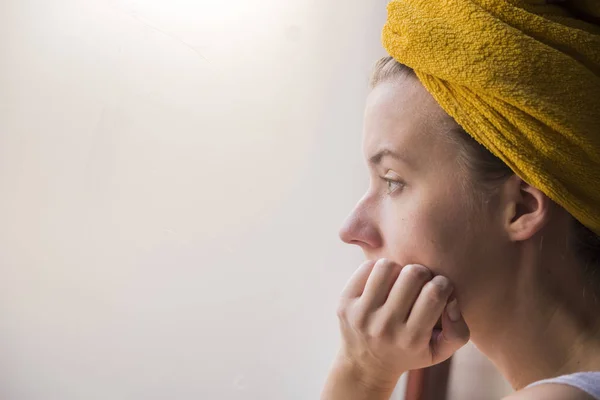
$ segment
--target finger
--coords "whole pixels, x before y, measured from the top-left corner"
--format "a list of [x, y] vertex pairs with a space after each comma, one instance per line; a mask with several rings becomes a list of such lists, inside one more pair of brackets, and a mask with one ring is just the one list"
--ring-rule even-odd
[[360, 301], [367, 309], [375, 309], [384, 304], [393, 285], [401, 270], [401, 266], [387, 259], [379, 259], [376, 263], [367, 281], [364, 292], [361, 297]]
[[427, 338], [429, 340], [433, 329], [436, 323], [442, 314], [447, 303], [448, 299], [452, 292], [452, 286], [449, 280], [445, 276], [438, 275], [424, 285], [410, 312], [407, 322], [407, 328], [415, 333], [415, 336]]
[[342, 292], [341, 297], [349, 299], [354, 298], [360, 297], [363, 292], [368, 279], [375, 264], [375, 261], [369, 260], [361, 264], [353, 274], [349, 280], [346, 284]]
[[427, 282], [432, 279], [433, 275], [429, 269], [421, 265], [414, 264], [403, 267], [391, 290], [384, 307], [387, 314], [397, 320], [404, 322], [406, 321], [411, 309], [423, 286]]
[[457, 300], [453, 299], [446, 306], [442, 316], [442, 331], [433, 338], [432, 343], [432, 351], [434, 363], [438, 363], [447, 359], [469, 341], [470, 335], [469, 329], [460, 311]]

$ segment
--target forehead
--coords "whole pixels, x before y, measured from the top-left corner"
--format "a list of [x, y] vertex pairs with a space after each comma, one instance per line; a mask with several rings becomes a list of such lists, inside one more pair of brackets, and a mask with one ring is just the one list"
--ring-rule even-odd
[[380, 83], [372, 90], [367, 99], [365, 113], [363, 140], [363, 148], [367, 159], [384, 147], [389, 147], [403, 153], [407, 153], [416, 159], [427, 160], [437, 152], [442, 151], [449, 152], [444, 147], [453, 147], [444, 132], [458, 125], [445, 113], [416, 78], [408, 77], [392, 81]]

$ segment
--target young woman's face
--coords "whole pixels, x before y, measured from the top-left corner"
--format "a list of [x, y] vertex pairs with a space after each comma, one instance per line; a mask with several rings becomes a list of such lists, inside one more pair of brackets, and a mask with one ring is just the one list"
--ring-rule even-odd
[[388, 258], [401, 265], [417, 263], [427, 266], [435, 273], [447, 276], [453, 283], [458, 301], [480, 296], [499, 270], [491, 264], [501, 265], [507, 255], [503, 251], [499, 218], [494, 216], [493, 201], [482, 201], [470, 187], [468, 173], [461, 168], [459, 159], [460, 149], [458, 144], [449, 139], [448, 131], [457, 126], [415, 78], [408, 77], [378, 84], [369, 95], [366, 106], [363, 149], [370, 173], [370, 187], [341, 228], [340, 237], [347, 243], [360, 245], [367, 259]]

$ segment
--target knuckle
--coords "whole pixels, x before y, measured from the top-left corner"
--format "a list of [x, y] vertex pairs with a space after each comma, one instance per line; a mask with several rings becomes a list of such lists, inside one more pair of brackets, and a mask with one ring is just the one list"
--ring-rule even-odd
[[422, 336], [420, 332], [416, 330], [410, 330], [405, 333], [405, 334], [403, 342], [404, 343], [404, 347], [408, 349], [413, 349], [419, 345], [421, 341], [421, 336]]
[[368, 331], [368, 337], [372, 339], [382, 339], [386, 337], [387, 335], [387, 329], [383, 326], [379, 325], [375, 325], [375, 326], [370, 327]]
[[347, 304], [344, 302], [340, 302], [337, 307], [336, 312], [338, 319], [343, 320], [345, 321], [347, 318], [347, 310], [348, 312]]
[[388, 268], [394, 265], [394, 262], [390, 260], [385, 258], [380, 258], [382, 259], [377, 260], [375, 264], [375, 268]]
[[361, 268], [372, 268], [376, 265], [376, 261], [372, 260], [366, 260], [358, 267]]
[[363, 333], [367, 331], [369, 326], [367, 316], [364, 314], [355, 314], [351, 320], [351, 326], [357, 331]]
[[366, 331], [369, 338], [380, 340], [389, 338], [392, 334], [393, 330], [389, 322], [386, 318], [374, 317]]
[[452, 290], [452, 285], [448, 278], [445, 277], [441, 275], [436, 275], [432, 280], [432, 284], [436, 285], [445, 295], [449, 295]]
[[421, 265], [416, 264], [412, 264], [404, 267], [402, 273], [406, 275], [409, 279], [423, 282], [428, 280], [432, 278], [432, 274], [429, 269]]
[[448, 295], [448, 291], [449, 285], [443, 281], [438, 280], [434, 279], [427, 283], [424, 289], [426, 295], [430, 301], [437, 302], [441, 302], [445, 301]]
[[368, 326], [369, 318], [368, 314], [363, 307], [358, 306], [353, 308], [351, 312], [346, 312], [346, 319], [349, 324], [355, 329], [360, 332], [362, 332], [366, 330]]

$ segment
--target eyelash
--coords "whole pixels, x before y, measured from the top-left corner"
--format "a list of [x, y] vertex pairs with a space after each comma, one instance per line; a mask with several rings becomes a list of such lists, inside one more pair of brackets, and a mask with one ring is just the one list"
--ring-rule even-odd
[[[387, 194], [389, 195], [393, 194], [396, 190], [401, 189], [406, 185], [403, 182], [389, 178], [381, 177], [382, 180], [386, 182], [387, 186]], [[397, 185], [398, 187], [394, 189], [390, 189], [390, 185]]]

